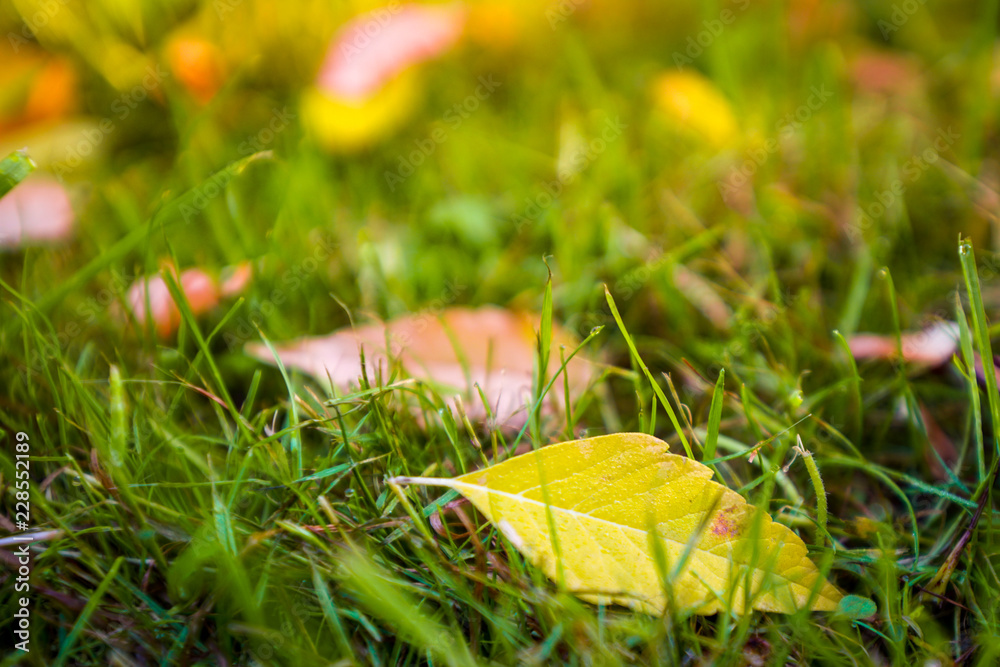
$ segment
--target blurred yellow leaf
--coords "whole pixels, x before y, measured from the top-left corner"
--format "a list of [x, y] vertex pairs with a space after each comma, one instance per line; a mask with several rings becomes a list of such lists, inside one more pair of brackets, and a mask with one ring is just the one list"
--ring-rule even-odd
[[655, 104], [674, 123], [686, 127], [703, 138], [715, 148], [722, 148], [737, 137], [737, 123], [729, 101], [709, 80], [691, 69], [670, 71], [658, 77], [654, 82], [652, 91]]
[[[682, 613], [711, 614], [726, 610], [744, 614], [749, 608], [788, 614], [805, 607], [818, 611], [834, 611], [843, 595], [825, 579], [807, 555], [806, 547], [798, 535], [748, 504], [740, 495], [710, 480], [714, 472], [700, 463], [668, 452], [668, 444], [647, 434], [623, 433], [555, 444], [454, 479], [422, 478], [397, 478], [397, 482], [442, 486], [456, 490], [469, 499], [535, 565], [587, 601], [604, 604], [615, 603], [653, 614], [661, 614], [668, 605], [667, 590], [672, 596], [674, 609]], [[659, 572], [666, 574], [666, 587]]]
[[303, 93], [301, 108], [303, 125], [321, 147], [332, 152], [352, 152], [368, 147], [397, 130], [409, 116], [420, 98], [419, 89], [413, 74], [404, 74], [387, 84], [373, 96], [358, 100], [334, 96], [316, 88], [310, 88]]
[[321, 146], [330, 152], [348, 152], [365, 148], [393, 132], [414, 111], [419, 98], [415, 67], [453, 47], [461, 36], [465, 23], [465, 12], [459, 4], [431, 6], [397, 3], [355, 17], [340, 30], [330, 44], [313, 88], [304, 93], [302, 104], [303, 122]]

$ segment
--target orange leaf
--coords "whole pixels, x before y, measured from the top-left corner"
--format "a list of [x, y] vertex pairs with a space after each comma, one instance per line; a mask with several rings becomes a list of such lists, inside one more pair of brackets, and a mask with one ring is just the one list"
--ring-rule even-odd
[[220, 49], [214, 44], [204, 38], [176, 36], [169, 41], [166, 50], [166, 55], [171, 71], [197, 101], [203, 104], [211, 99], [222, 84], [224, 77], [224, 62]]
[[[127, 301], [140, 326], [144, 328], [150, 319], [159, 338], [167, 338], [180, 326], [181, 314], [161, 273], [150, 277], [137, 279], [127, 291]], [[187, 269], [178, 275], [173, 267], [165, 268], [174, 275], [194, 314], [199, 315], [209, 311], [217, 306], [221, 297], [233, 296], [245, 289], [250, 277], [249, 265], [241, 264], [231, 270], [232, 275], [220, 287], [214, 278], [200, 269]]]

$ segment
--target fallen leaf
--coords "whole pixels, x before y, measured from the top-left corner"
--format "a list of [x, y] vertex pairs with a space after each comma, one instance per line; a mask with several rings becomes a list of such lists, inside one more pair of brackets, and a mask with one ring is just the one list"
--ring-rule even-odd
[[0, 61], [5, 65], [0, 71], [0, 134], [5, 134], [17, 127], [43, 124], [69, 115], [78, 105], [76, 70], [69, 59], [47, 53], [30, 45], [0, 45]]
[[412, 75], [404, 74], [390, 82], [371, 97], [358, 101], [340, 98], [313, 87], [304, 91], [301, 102], [302, 122], [308, 133], [322, 148], [333, 153], [354, 152], [368, 147], [397, 130], [410, 115], [420, 98], [419, 87]]
[[35, 174], [20, 182], [0, 199], [0, 248], [19, 248], [24, 246], [61, 241], [69, 237], [74, 229], [75, 217], [68, 193], [59, 182], [41, 174]]
[[834, 611], [843, 595], [824, 578], [808, 556], [804, 542], [792, 531], [746, 503], [741, 495], [711, 480], [712, 470], [694, 460], [668, 453], [668, 445], [655, 437], [637, 433], [625, 433], [559, 443], [453, 479], [405, 477], [394, 481], [452, 488], [468, 498], [533, 564], [585, 600], [601, 604], [615, 603], [653, 614], [663, 614], [668, 602], [654, 553], [663, 553], [674, 607], [678, 612], [708, 615], [727, 610], [740, 614], [754, 609], [788, 614], [807, 606], [814, 611]]
[[670, 71], [659, 76], [653, 83], [652, 94], [656, 106], [668, 118], [679, 125], [687, 128], [704, 139], [715, 148], [722, 148], [737, 136], [737, 123], [730, 103], [711, 81], [689, 69]]
[[851, 77], [859, 92], [870, 95], [907, 95], [919, 91], [922, 86], [922, 78], [920, 70], [915, 61], [907, 57], [895, 53], [872, 50], [864, 50], [856, 56], [851, 66]]
[[465, 11], [460, 4], [432, 6], [405, 4], [382, 8], [358, 16], [341, 29], [332, 41], [313, 86], [304, 93], [302, 101], [303, 122], [320, 145], [332, 152], [355, 151], [366, 147], [395, 130], [413, 111], [419, 96], [413, 70], [416, 66], [446, 51], [456, 44], [464, 29]]
[[49, 60], [37, 76], [25, 102], [24, 115], [27, 122], [34, 122], [63, 117], [73, 111], [77, 104], [77, 78], [75, 70], [71, 62], [65, 59], [54, 57]]
[[[151, 319], [157, 335], [162, 338], [168, 337], [179, 327], [181, 320], [181, 313], [170, 292], [162, 275], [158, 274], [152, 277], [138, 279], [128, 290], [127, 300], [140, 326], [144, 328]], [[199, 269], [190, 269], [181, 273], [177, 281], [190, 305], [193, 313], [199, 314], [211, 309], [218, 303], [218, 292], [215, 283], [209, 276]]]
[[[179, 328], [182, 319], [180, 311], [169, 290], [162, 274], [137, 279], [128, 290], [126, 300], [141, 328], [145, 328], [150, 320], [158, 337], [166, 338]], [[223, 283], [221, 288], [214, 278], [200, 269], [187, 269], [178, 275], [173, 267], [165, 268], [174, 275], [193, 313], [198, 316], [217, 307], [221, 297], [234, 296], [245, 288], [249, 281], [249, 265], [241, 264], [229, 270], [231, 274]]]
[[[359, 350], [363, 346], [369, 384], [376, 384], [380, 367], [383, 379], [387, 378], [389, 358], [397, 360], [407, 375], [439, 386], [444, 391], [461, 392], [468, 416], [479, 421], [487, 418], [486, 409], [472, 385], [479, 385], [488, 399], [495, 424], [511, 426], [523, 425], [527, 417], [526, 403], [531, 399], [535, 364], [535, 330], [539, 324], [539, 316], [488, 306], [475, 309], [460, 307], [403, 316], [387, 322], [340, 330], [328, 336], [302, 338], [275, 347], [283, 365], [305, 372], [330, 389], [329, 381], [342, 393], [358, 387], [363, 372]], [[580, 395], [589, 384], [591, 365], [578, 356], [568, 363], [571, 398]], [[567, 356], [579, 342], [561, 327], [554, 326], [548, 372], [550, 377], [560, 367], [559, 346], [565, 346]], [[549, 393], [544, 407], [551, 413], [564, 401], [561, 379]], [[264, 344], [248, 344], [247, 353], [265, 362], [274, 363], [274, 357]]]
[[408, 4], [382, 9], [360, 15], [345, 26], [334, 39], [324, 61], [316, 81], [318, 87], [331, 95], [347, 100], [359, 101], [370, 97], [391, 79], [406, 69], [441, 54], [457, 42], [463, 28], [464, 12], [459, 5], [435, 6]]
[[219, 290], [222, 297], [230, 297], [239, 295], [246, 289], [249, 284], [253, 274], [252, 264], [249, 262], [242, 262], [224, 270], [220, 282]]
[[[956, 352], [959, 338], [959, 329], [957, 323], [944, 321], [936, 323], [920, 331], [902, 334], [901, 339], [902, 358], [905, 362], [923, 364], [934, 367], [948, 362]], [[850, 337], [849, 346], [854, 357], [859, 360], [872, 359], [895, 359], [897, 355], [897, 341], [894, 335], [858, 334]]]
[[207, 103], [222, 85], [225, 69], [223, 56], [219, 48], [212, 42], [200, 37], [176, 35], [170, 39], [166, 48], [166, 57], [171, 71], [188, 92], [200, 103]]

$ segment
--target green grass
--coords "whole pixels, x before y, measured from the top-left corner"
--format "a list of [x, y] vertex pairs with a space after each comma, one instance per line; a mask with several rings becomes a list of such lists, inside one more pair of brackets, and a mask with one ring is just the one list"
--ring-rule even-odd
[[[991, 76], [997, 3], [924, 4], [884, 41], [878, 23], [892, 19], [892, 2], [868, 2], [815, 21], [804, 38], [783, 3], [751, 3], [693, 64], [731, 99], [744, 136], [766, 142], [819, 85], [833, 92], [755, 171], [751, 201], [727, 207], [716, 184], [752, 154], [752, 139], [715, 153], [668, 126], [651, 108], [647, 84], [725, 5], [607, 10], [600, 2], [502, 54], [468, 45], [422, 71], [425, 97], [401, 131], [357, 156], [326, 156], [296, 118], [253, 156], [240, 148], [286, 106], [292, 113], [325, 39], [351, 8], [311, 2], [272, 25], [258, 2], [246, 0], [226, 16], [265, 57], [240, 63], [212, 103], [199, 108], [171, 78], [120, 121], [90, 157], [64, 176], [79, 211], [78, 234], [68, 245], [0, 254], [0, 439], [0, 481], [6, 530], [15, 512], [15, 433], [31, 437], [31, 526], [60, 532], [33, 550], [31, 653], [8, 652], [2, 664], [692, 664], [745, 665], [757, 653], [769, 664], [867, 665], [994, 664], [1000, 659], [1000, 574], [995, 484], [1000, 400], [993, 378], [980, 388], [971, 365], [975, 352], [988, 358], [999, 301], [995, 254], [997, 106]], [[616, 366], [563, 417], [535, 416], [522, 437], [537, 446], [585, 434], [647, 430], [715, 466], [719, 479], [797, 531], [842, 591], [875, 601], [877, 612], [860, 620], [814, 613], [659, 618], [582, 602], [539, 574], [499, 533], [438, 489], [390, 488], [391, 476], [448, 475], [480, 467], [519, 436], [466, 424], [427, 386], [367, 388], [333, 399], [301, 375], [262, 365], [242, 352], [243, 343], [328, 333], [355, 320], [421, 311], [439, 304], [502, 304], [543, 311], [584, 338], [603, 325], [581, 353]], [[217, 12], [208, 1], [159, 4], [98, 2], [74, 39], [39, 38], [80, 65], [83, 111], [100, 120], [118, 97], [99, 47], [120, 39], [158, 55], [167, 32], [190, 17], [212, 24]], [[184, 304], [182, 330], [168, 341], [126, 330], [114, 315], [132, 278], [157, 270], [163, 258], [212, 270], [251, 259], [256, 273], [248, 293], [197, 319]], [[860, 331], [895, 333], [958, 316], [964, 329], [956, 360], [938, 370], [850, 359], [845, 339]], [[915, 88], [889, 99], [857, 90], [849, 62], [863, 48], [887, 49], [916, 63]], [[392, 191], [384, 175], [490, 74], [503, 84]], [[599, 136], [610, 118], [626, 126], [548, 205], [521, 223], [526, 208], [553, 180], [565, 142]], [[948, 127], [960, 137], [912, 180], [904, 167]], [[940, 465], [919, 406], [924, 405], [958, 452], [951, 465]], [[0, 7], [0, 32], [20, 31], [34, 4]], [[906, 188], [879, 218], [858, 216], [899, 178]], [[6, 629], [17, 605], [13, 569], [5, 569], [0, 607]], [[404, 390], [424, 407], [422, 420], [398, 409]], [[538, 374], [535, 389], [564, 394], [563, 380]], [[20, 147], [14, 134], [0, 136], [0, 158]], [[793, 461], [798, 437], [813, 457]], [[207, 196], [222, 173], [225, 194]], [[54, 170], [35, 148], [39, 171]]]

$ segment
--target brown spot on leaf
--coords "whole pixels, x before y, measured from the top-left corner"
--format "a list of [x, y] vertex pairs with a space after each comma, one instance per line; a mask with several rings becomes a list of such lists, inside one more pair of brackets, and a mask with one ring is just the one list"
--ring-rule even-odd
[[738, 535], [740, 531], [740, 527], [732, 515], [736, 507], [729, 506], [720, 510], [712, 521], [710, 529], [712, 534], [721, 537], [734, 537]]

